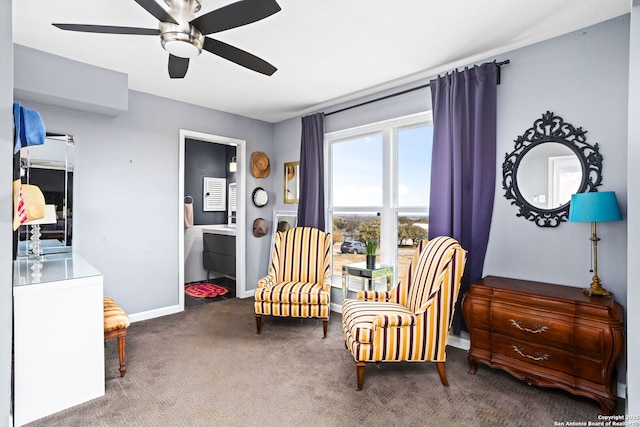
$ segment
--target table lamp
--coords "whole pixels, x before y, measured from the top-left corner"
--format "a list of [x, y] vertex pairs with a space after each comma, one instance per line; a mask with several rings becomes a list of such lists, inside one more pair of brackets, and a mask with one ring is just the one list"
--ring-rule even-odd
[[40, 245], [40, 238], [41, 236], [40, 225], [45, 224], [55, 224], [57, 221], [57, 217], [55, 209], [55, 205], [51, 204], [47, 204], [45, 207], [45, 217], [35, 220], [28, 221], [21, 224], [22, 225], [27, 225], [31, 226], [31, 253], [37, 258], [41, 258], [43, 253], [42, 249]]
[[593, 249], [593, 276], [591, 286], [583, 291], [588, 295], [612, 296], [602, 285], [598, 275], [597, 252], [597, 243], [600, 239], [597, 236], [597, 223], [601, 222], [618, 221], [622, 219], [616, 196], [614, 192], [588, 192], [584, 193], [573, 194], [571, 198], [568, 222], [591, 222], [592, 226], [592, 234], [591, 238]]
[[31, 247], [30, 245], [31, 252], [30, 259], [32, 256], [34, 260], [31, 266], [32, 274], [31, 273], [33, 283], [38, 283], [42, 275], [41, 270], [43, 265], [41, 261], [44, 260], [43, 251], [40, 245], [40, 239], [41, 235], [40, 226], [42, 224], [55, 224], [57, 221], [57, 217], [54, 204], [47, 204], [45, 207], [45, 216], [40, 219], [28, 221], [20, 225], [27, 225], [31, 226]]

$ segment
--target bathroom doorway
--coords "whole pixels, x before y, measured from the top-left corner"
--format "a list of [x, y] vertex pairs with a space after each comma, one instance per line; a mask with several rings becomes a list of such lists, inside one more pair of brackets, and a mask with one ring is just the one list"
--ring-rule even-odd
[[[179, 158], [179, 192], [178, 196], [179, 242], [179, 308], [184, 311], [185, 303], [184, 283], [193, 281], [200, 275], [209, 276], [203, 265], [203, 229], [225, 228], [222, 232], [235, 235], [235, 254], [229, 254], [235, 256], [235, 295], [242, 296], [245, 290], [245, 261], [241, 254], [245, 253], [245, 214], [244, 203], [246, 167], [245, 162], [246, 150], [245, 141], [227, 137], [180, 129]], [[207, 191], [198, 184], [198, 190], [194, 190], [194, 184], [186, 185], [185, 176], [194, 174], [185, 173], [191, 168], [206, 167], [207, 165], [187, 164], [187, 148], [191, 142], [195, 148], [207, 148], [202, 145], [215, 144], [211, 148], [213, 153], [222, 153], [219, 160], [225, 165], [217, 165], [218, 170], [222, 167], [229, 168], [232, 157], [235, 162], [236, 173], [226, 175], [232, 179], [219, 179], [214, 184], [220, 186], [224, 183], [224, 210], [208, 210], [211, 201], [207, 199]], [[228, 195], [230, 181], [234, 182], [235, 200], [235, 215], [229, 210], [230, 202]], [[194, 219], [196, 215], [191, 215], [185, 202], [195, 202], [190, 209], [197, 210], [198, 220], [191, 227], [184, 219]], [[194, 194], [186, 194], [185, 188], [190, 188]], [[203, 185], [210, 181], [204, 180]]]

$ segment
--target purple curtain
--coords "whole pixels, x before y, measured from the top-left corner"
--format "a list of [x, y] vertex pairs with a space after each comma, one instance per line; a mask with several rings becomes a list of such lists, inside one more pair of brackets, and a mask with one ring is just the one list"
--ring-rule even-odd
[[[461, 296], [470, 289], [470, 284], [481, 278], [488, 240], [494, 200], [496, 167], [496, 106], [498, 65], [494, 62], [440, 76], [430, 82], [433, 114], [433, 144], [429, 222], [429, 238], [445, 235], [455, 238], [469, 253], [460, 291]], [[457, 335], [464, 326], [459, 297], [453, 323], [453, 333]]]
[[302, 117], [302, 129], [300, 163], [300, 187], [297, 225], [317, 228], [325, 232], [324, 178], [324, 112]]

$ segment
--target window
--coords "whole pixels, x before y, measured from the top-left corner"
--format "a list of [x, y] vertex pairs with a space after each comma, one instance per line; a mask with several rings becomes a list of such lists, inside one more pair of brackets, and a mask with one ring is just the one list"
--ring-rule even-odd
[[[430, 112], [327, 134], [325, 138], [328, 155], [328, 201], [329, 221], [332, 226], [333, 249], [332, 254], [332, 271], [334, 276], [341, 277], [342, 265], [365, 261], [364, 242], [369, 239], [378, 240], [377, 262], [394, 266], [395, 283], [405, 275], [414, 253], [418, 240], [427, 238], [430, 184], [430, 174], [432, 143], [432, 129]], [[348, 284], [351, 290], [360, 289], [362, 285], [360, 281]], [[334, 280], [337, 287], [340, 280]]]

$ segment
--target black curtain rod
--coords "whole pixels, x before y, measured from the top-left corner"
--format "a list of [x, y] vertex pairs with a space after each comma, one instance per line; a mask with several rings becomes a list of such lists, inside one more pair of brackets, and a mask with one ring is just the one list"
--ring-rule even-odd
[[[343, 112], [348, 110], [384, 100], [411, 92], [429, 87], [431, 85], [428, 83], [423, 85], [408, 89], [364, 102], [334, 111], [327, 113], [325, 113], [325, 117], [338, 113]], [[510, 59], [500, 62], [495, 63], [498, 67], [497, 79], [497, 83], [500, 84], [500, 66], [506, 65], [510, 63]]]

